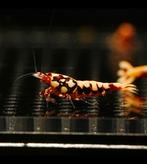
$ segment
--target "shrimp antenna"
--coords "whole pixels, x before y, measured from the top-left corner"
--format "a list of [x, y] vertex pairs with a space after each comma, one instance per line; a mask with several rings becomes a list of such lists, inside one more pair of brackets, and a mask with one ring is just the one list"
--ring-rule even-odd
[[21, 75], [17, 78], [16, 77], [15, 83], [16, 81], [29, 76], [32, 76], [34, 72], [30, 72], [32, 73], [28, 73]]
[[[20, 75], [17, 79], [16, 77], [15, 82], [21, 79], [26, 77], [31, 76], [35, 73], [34, 72], [28, 72], [30, 73], [26, 73], [22, 75]], [[36, 73], [37, 71], [37, 66], [35, 53], [33, 51], [33, 55], [34, 69]]]
[[37, 66], [35, 53], [33, 53], [33, 59], [35, 72], [37, 72]]

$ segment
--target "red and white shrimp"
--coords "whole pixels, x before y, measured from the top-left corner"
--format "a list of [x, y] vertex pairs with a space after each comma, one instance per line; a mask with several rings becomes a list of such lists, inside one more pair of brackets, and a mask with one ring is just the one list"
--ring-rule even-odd
[[147, 77], [147, 65], [144, 65], [133, 67], [129, 62], [125, 61], [121, 61], [119, 64], [120, 69], [119, 69], [117, 73], [119, 77], [118, 82], [123, 83], [128, 83], [128, 84], [133, 82], [138, 78]]
[[47, 101], [51, 101], [51, 97], [54, 96], [55, 96], [71, 100], [82, 100], [82, 99], [94, 96], [102, 96], [106, 95], [107, 92], [112, 91], [119, 91], [131, 93], [136, 93], [137, 91], [136, 86], [132, 84], [111, 83], [105, 83], [91, 80], [91, 81], [86, 80], [82, 81], [83, 80], [77, 80], [69, 76], [61, 74], [53, 73], [49, 72], [49, 73], [36, 72], [38, 73], [34, 73], [33, 76], [39, 79], [40, 79], [40, 81], [48, 85], [48, 88], [47, 88], [40, 92], [40, 95], [44, 97], [46, 100]]

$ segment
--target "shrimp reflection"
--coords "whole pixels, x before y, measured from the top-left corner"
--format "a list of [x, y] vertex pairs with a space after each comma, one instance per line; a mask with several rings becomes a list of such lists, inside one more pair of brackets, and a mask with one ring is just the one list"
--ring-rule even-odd
[[144, 103], [144, 99], [137, 95], [133, 94], [123, 94], [122, 97], [123, 95], [124, 107], [123, 105], [123, 110], [121, 114], [122, 116], [130, 118], [131, 116], [131, 118], [134, 117], [139, 117], [143, 116], [143, 109]]
[[[117, 73], [119, 77], [117, 81], [121, 83], [129, 84], [135, 82], [136, 79], [140, 78], [147, 77], [147, 65], [143, 65], [134, 67], [129, 62], [125, 61], [121, 61], [119, 64], [119, 69]], [[121, 96], [125, 97], [124, 98], [125, 103], [126, 101], [125, 109], [123, 115], [129, 117], [135, 115], [143, 115], [143, 109], [145, 102], [145, 100], [137, 95], [133, 94], [125, 94]]]

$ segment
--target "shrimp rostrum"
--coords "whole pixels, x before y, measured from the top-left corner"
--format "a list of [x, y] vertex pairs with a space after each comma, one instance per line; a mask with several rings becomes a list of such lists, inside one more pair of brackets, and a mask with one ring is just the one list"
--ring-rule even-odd
[[82, 99], [94, 96], [94, 97], [99, 96], [105, 96], [107, 92], [116, 91], [126, 92], [131, 93], [136, 93], [137, 91], [136, 86], [132, 84], [111, 83], [106, 83], [90, 80], [92, 81], [86, 80], [77, 80], [69, 76], [61, 74], [53, 73], [50, 72], [48, 73], [37, 72], [33, 74], [33, 76], [39, 79], [40, 79], [40, 81], [46, 84], [47, 84], [47, 88], [46, 88], [40, 92], [40, 96], [44, 97], [47, 100], [45, 101], [50, 101], [51, 99], [51, 97], [55, 96], [71, 100], [82, 100]]
[[133, 67], [129, 62], [125, 61], [121, 61], [119, 64], [120, 69], [119, 69], [117, 73], [119, 77], [118, 82], [123, 83], [131, 83], [135, 81], [136, 79], [144, 77], [147, 77], [147, 65], [144, 65]]

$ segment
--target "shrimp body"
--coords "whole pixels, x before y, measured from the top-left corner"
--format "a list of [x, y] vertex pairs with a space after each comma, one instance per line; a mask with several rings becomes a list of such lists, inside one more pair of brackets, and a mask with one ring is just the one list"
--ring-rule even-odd
[[125, 61], [121, 61], [119, 64], [120, 70], [119, 68], [118, 75], [119, 77], [118, 82], [125, 83], [133, 83], [131, 82], [135, 81], [135, 79], [145, 77], [147, 77], [147, 65], [145, 65], [133, 67], [129, 62]]
[[80, 100], [88, 97], [97, 96], [102, 96], [106, 95], [107, 92], [112, 91], [119, 91], [132, 93], [136, 92], [136, 88], [135, 85], [130, 84], [124, 85], [126, 84], [116, 83], [107, 83], [99, 82], [91, 80], [91, 81], [86, 80], [82, 81], [83, 80], [77, 80], [69, 76], [61, 74], [51, 73], [52, 72], [47, 73], [37, 72], [38, 73], [34, 73], [33, 76], [39, 79], [40, 79], [40, 81], [47, 84], [48, 86], [47, 88], [40, 92], [40, 95], [44, 97], [47, 101], [50, 101], [52, 96], [56, 96], [67, 99], [76, 100]]

